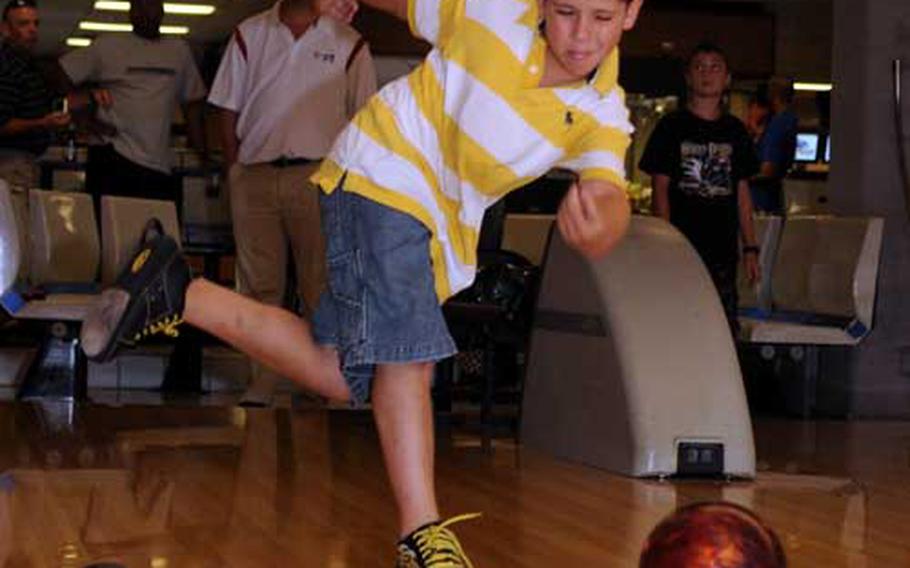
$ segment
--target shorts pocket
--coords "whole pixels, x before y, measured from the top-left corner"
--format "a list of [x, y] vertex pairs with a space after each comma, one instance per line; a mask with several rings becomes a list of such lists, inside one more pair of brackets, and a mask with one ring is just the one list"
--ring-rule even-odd
[[355, 249], [332, 257], [327, 260], [328, 274], [328, 288], [333, 299], [338, 303], [355, 308], [361, 308], [363, 304], [364, 287], [362, 281], [362, 270], [359, 250]]

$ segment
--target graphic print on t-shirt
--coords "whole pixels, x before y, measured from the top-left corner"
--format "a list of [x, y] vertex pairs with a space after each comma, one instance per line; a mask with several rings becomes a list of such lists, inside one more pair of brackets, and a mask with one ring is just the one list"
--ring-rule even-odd
[[685, 194], [709, 198], [715, 197], [728, 196], [732, 194], [732, 187], [731, 178], [732, 168], [733, 146], [727, 143], [702, 143], [685, 141], [681, 144], [680, 153], [682, 175], [678, 187]]

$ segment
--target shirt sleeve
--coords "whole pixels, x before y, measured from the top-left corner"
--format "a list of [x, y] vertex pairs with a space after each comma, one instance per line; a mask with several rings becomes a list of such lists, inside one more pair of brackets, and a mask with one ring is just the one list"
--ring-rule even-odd
[[408, 0], [408, 23], [412, 33], [417, 37], [425, 40], [435, 46], [443, 47], [463, 19], [465, 10], [464, 4], [466, 0]]
[[102, 68], [101, 55], [104, 50], [104, 40], [99, 38], [91, 46], [74, 50], [60, 58], [59, 63], [62, 68], [68, 77], [75, 85], [79, 85], [87, 81], [98, 81], [101, 77], [101, 66]]
[[[616, 88], [607, 95], [598, 108], [579, 118], [583, 122], [590, 121], [591, 127], [568, 145], [565, 158], [557, 165], [577, 173], [581, 181], [592, 180], [606, 181], [625, 188], [627, 184], [625, 164], [625, 156], [630, 143], [633, 128], [629, 120], [629, 113], [624, 102], [624, 96], [620, 88]], [[576, 119], [571, 111], [567, 111], [566, 122], [571, 125]]]
[[377, 78], [374, 63], [368, 45], [362, 40], [356, 46], [346, 70], [347, 79], [346, 108], [348, 118], [353, 117], [357, 112], [377, 90]]
[[639, 168], [651, 176], [658, 175], [664, 175], [672, 177], [678, 167], [678, 159], [676, 155], [676, 151], [673, 147], [673, 136], [669, 117], [664, 117], [657, 125], [649, 138], [639, 163]]
[[184, 56], [183, 73], [183, 78], [181, 87], [180, 98], [181, 102], [191, 102], [205, 99], [207, 91], [189, 47], [186, 43], [183, 43]]
[[236, 28], [222, 58], [208, 98], [209, 103], [224, 109], [236, 112], [240, 111], [244, 104], [244, 81], [247, 71], [247, 48], [245, 40], [240, 28]]
[[773, 117], [767, 128], [764, 139], [762, 142], [760, 158], [761, 162], [770, 162], [777, 165], [788, 164], [791, 160], [795, 145], [796, 129], [791, 125], [786, 116], [782, 114], [778, 114]]

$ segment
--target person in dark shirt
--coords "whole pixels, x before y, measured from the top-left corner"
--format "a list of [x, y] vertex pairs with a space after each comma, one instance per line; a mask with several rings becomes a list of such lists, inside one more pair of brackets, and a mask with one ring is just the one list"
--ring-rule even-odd
[[[33, 56], [33, 51], [37, 43], [39, 20], [37, 8], [32, 0], [12, 0], [5, 5], [0, 23], [0, 34], [3, 40], [0, 46], [0, 179], [4, 180], [10, 189], [18, 223], [24, 226], [28, 219], [28, 190], [37, 186], [38, 176], [37, 157], [44, 152], [50, 143], [54, 132], [67, 126], [71, 119], [68, 112], [52, 110], [52, 93]], [[27, 231], [20, 232], [20, 249], [23, 253], [19, 275], [22, 279], [28, 274]]]
[[774, 79], [768, 84], [767, 93], [771, 114], [767, 125], [757, 143], [757, 151], [760, 164], [758, 173], [751, 181], [751, 195], [756, 210], [774, 214], [783, 214], [786, 208], [783, 192], [783, 180], [793, 164], [798, 126], [798, 118], [790, 108], [793, 96], [792, 82], [784, 79]]
[[34, 2], [30, 0], [12, 0], [5, 6], [0, 31], [4, 39], [0, 47], [0, 147], [4, 154], [21, 153], [35, 157], [43, 153], [51, 142], [53, 132], [68, 125], [71, 116], [61, 108], [56, 110], [52, 108], [53, 95], [44, 76], [39, 69], [33, 54], [38, 38], [39, 16]]
[[[69, 110], [91, 108], [90, 102], [104, 106], [110, 105], [110, 94], [104, 90], [92, 90], [68, 93], [65, 97], [55, 97], [55, 91], [44, 72], [39, 67], [33, 53], [37, 45], [40, 20], [35, 0], [10, 0], [3, 8], [0, 32], [3, 41], [0, 45], [0, 176], [10, 188], [18, 223], [25, 227], [28, 219], [28, 190], [37, 186], [39, 177], [37, 160], [53, 141], [56, 133], [71, 126], [72, 117]], [[20, 231], [23, 257], [19, 277], [25, 277], [28, 272], [28, 245], [26, 241], [27, 231]]]
[[737, 318], [736, 272], [741, 250], [747, 276], [752, 283], [759, 279], [758, 250], [755, 238], [748, 181], [758, 169], [750, 137], [743, 123], [724, 109], [723, 98], [730, 81], [730, 74], [724, 54], [717, 46], [703, 42], [696, 48], [687, 65], [686, 76], [688, 96], [686, 107], [664, 117], [654, 130], [640, 162], [640, 168], [652, 176], [654, 213], [672, 223], [688, 238], [706, 265], [717, 288], [733, 333], [738, 333]]

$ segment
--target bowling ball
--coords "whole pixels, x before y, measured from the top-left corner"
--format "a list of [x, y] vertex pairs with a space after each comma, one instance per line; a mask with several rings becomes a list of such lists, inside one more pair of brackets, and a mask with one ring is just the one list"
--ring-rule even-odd
[[733, 504], [720, 502], [716, 503], [699, 503], [681, 508], [660, 522], [648, 536], [640, 556], [639, 568], [785, 568], [786, 561], [780, 542], [774, 532], [749, 510]]

